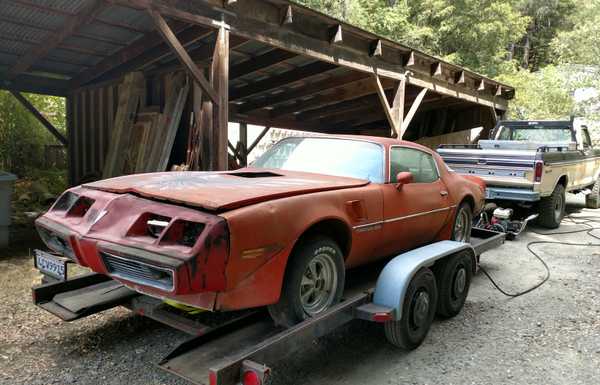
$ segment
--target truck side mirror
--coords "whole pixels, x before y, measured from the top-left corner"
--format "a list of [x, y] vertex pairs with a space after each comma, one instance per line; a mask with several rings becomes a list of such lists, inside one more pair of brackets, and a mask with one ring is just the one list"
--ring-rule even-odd
[[397, 174], [396, 181], [396, 187], [400, 192], [402, 189], [403, 185], [413, 183], [413, 176], [411, 172], [401, 172]]

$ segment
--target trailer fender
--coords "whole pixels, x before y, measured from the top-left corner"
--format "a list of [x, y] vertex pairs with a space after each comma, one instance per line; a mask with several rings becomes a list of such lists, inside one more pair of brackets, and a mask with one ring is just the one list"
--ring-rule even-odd
[[464, 250], [469, 250], [475, 264], [475, 252], [473, 248], [470, 244], [453, 241], [445, 240], [421, 247], [401, 254], [395, 257], [386, 264], [378, 278], [372, 302], [376, 305], [394, 309], [393, 314], [394, 320], [400, 320], [402, 316], [404, 297], [410, 282], [419, 269], [432, 266], [437, 260]]

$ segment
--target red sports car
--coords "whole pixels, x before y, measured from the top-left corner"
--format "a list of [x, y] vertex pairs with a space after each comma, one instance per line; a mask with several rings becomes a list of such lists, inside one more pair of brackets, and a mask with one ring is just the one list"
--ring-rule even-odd
[[290, 325], [324, 311], [340, 300], [344, 286], [345, 269], [363, 265], [435, 241], [449, 239], [468, 242], [473, 214], [479, 212], [484, 202], [484, 183], [478, 178], [466, 178], [452, 172], [435, 152], [416, 144], [387, 138], [356, 136], [289, 137], [276, 144], [248, 168], [224, 172], [170, 172], [125, 176], [75, 187], [64, 193], [50, 210], [36, 222], [40, 234], [48, 247], [99, 273], [106, 274], [141, 293], [212, 311], [224, 311], [266, 306], [277, 323]]

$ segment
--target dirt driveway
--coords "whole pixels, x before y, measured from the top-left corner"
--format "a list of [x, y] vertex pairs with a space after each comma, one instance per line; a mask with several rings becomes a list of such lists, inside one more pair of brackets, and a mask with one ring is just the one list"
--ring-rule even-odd
[[[276, 375], [272, 384], [567, 384], [598, 384], [600, 377], [600, 247], [583, 247], [552, 244], [541, 244], [532, 246], [547, 262], [551, 270], [550, 282], [530, 294], [514, 299], [502, 296], [481, 273], [475, 277], [464, 311], [452, 320], [436, 321], [423, 347], [409, 353], [398, 351], [386, 343], [380, 326], [356, 321], [332, 335], [310, 343], [292, 357], [274, 367]], [[153, 365], [187, 336], [152, 321], [133, 315], [122, 309], [116, 309], [72, 323], [65, 323], [30, 304], [30, 286], [40, 279], [25, 251], [0, 257], [0, 384], [125, 384], [130, 385], [185, 384]], [[547, 236], [527, 232], [520, 239], [482, 256], [482, 265], [508, 290], [515, 291], [528, 287], [544, 276], [544, 268], [526, 249], [527, 242], [542, 240], [573, 242], [600, 242], [583, 233]], [[581, 210], [581, 201], [571, 199], [573, 216], [600, 219], [600, 210]], [[565, 222], [559, 231], [579, 230], [585, 226]]]

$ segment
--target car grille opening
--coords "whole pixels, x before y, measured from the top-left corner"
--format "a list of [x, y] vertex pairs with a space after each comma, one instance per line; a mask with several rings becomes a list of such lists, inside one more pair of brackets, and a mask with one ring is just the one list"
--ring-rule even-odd
[[120, 278], [139, 284], [156, 288], [167, 291], [173, 291], [174, 287], [173, 270], [155, 266], [109, 253], [105, 252], [100, 252], [101, 256], [110, 275], [115, 277]]
[[74, 260], [75, 258], [74, 252], [69, 241], [65, 238], [43, 227], [37, 226], [38, 232], [44, 243], [53, 251], [71, 259]]
[[167, 232], [163, 237], [160, 243], [162, 245], [178, 245], [190, 248], [194, 247], [200, 235], [206, 226], [202, 223], [200, 223], [182, 220], [177, 220], [168, 228]]

